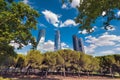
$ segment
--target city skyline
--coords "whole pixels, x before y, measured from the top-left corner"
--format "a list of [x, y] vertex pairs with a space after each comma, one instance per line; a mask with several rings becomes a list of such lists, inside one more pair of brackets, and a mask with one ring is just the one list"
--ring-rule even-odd
[[[45, 29], [40, 29], [38, 33], [37, 41], [37, 45], [36, 49], [44, 53], [45, 52], [48, 52], [46, 51], [45, 50], [43, 46], [45, 42], [45, 36], [46, 38], [45, 33]], [[85, 53], [84, 46], [82, 38], [79, 38], [75, 35], [72, 36], [73, 40], [72, 38], [73, 42], [73, 50], [78, 51]], [[58, 30], [53, 31], [55, 32], [54, 35], [54, 51], [60, 50], [61, 48], [61, 44], [60, 35], [60, 31]]]
[[[27, 1], [23, 2], [27, 4], [36, 10], [40, 13], [40, 17], [36, 20], [38, 20], [38, 25], [37, 23], [38, 30], [32, 30], [31, 32], [33, 36], [37, 39], [37, 35], [39, 31], [39, 29], [46, 29], [46, 32], [45, 37], [46, 35], [45, 43], [43, 46], [46, 50], [50, 51], [54, 51], [54, 30], [59, 29], [61, 33], [61, 48], [64, 49], [73, 49], [72, 41], [72, 37], [71, 36], [75, 34], [80, 38], [80, 37], [83, 39], [84, 43], [85, 53], [96, 56], [107, 55], [112, 54], [116, 54], [114, 53], [120, 54], [120, 32], [119, 34], [120, 30], [119, 28], [120, 26], [120, 21], [114, 20], [113, 19], [110, 23], [110, 26], [113, 28], [108, 28], [108, 30], [105, 30], [103, 24], [103, 22], [106, 20], [101, 16], [105, 14], [105, 11], [104, 14], [100, 13], [101, 15], [92, 26], [93, 26], [92, 31], [95, 31], [91, 33], [89, 33], [85, 30], [80, 30], [79, 28], [80, 24], [76, 24], [74, 20], [75, 20], [75, 17], [77, 17], [78, 12], [76, 8], [75, 7], [79, 5], [79, 1], [80, 0], [76, 0], [77, 2], [73, 1], [72, 3], [68, 3], [62, 4], [61, 0], [54, 0], [50, 1], [46, 0], [42, 1], [38, 0], [25, 0]], [[26, 46], [20, 50], [17, 50], [16, 49], [17, 53], [21, 53], [25, 54], [30, 50], [32, 46], [31, 45], [27, 45], [29, 46]], [[116, 12], [115, 16], [116, 15], [120, 16], [120, 11], [116, 10], [115, 10]], [[51, 5], [50, 3], [51, 1]]]
[[[38, 33], [37, 42], [37, 44], [36, 49], [44, 53], [44, 52], [48, 52], [47, 51], [44, 46], [45, 42], [45, 36], [46, 38], [45, 33], [45, 29], [40, 29]], [[59, 30], [55, 30], [54, 37], [54, 51], [60, 50], [61, 48], [60, 34], [60, 31]]]

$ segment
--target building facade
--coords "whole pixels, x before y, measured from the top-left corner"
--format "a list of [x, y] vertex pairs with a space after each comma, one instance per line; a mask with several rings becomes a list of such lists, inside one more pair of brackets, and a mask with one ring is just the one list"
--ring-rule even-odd
[[61, 45], [60, 36], [60, 32], [61, 31], [57, 30], [55, 32], [55, 37], [54, 50], [56, 51], [60, 49], [61, 49]]
[[45, 29], [40, 29], [42, 30], [39, 30], [37, 41], [37, 50], [40, 50], [42, 53], [44, 43], [45, 41]]
[[79, 51], [85, 53], [84, 48], [83, 42], [82, 38], [79, 38], [75, 35], [73, 35], [73, 47], [75, 51]]

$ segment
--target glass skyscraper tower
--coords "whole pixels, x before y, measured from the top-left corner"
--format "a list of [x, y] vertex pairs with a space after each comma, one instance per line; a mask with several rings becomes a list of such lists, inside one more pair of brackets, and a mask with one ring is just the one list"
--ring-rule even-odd
[[54, 50], [56, 51], [60, 49], [61, 49], [61, 45], [60, 36], [60, 32], [61, 31], [57, 30], [55, 32], [55, 39]]
[[84, 48], [84, 47], [83, 43], [82, 38], [79, 38], [75, 35], [73, 35], [73, 46], [74, 50], [79, 51], [85, 53]]
[[39, 51], [43, 52], [42, 49], [43, 51], [43, 46], [45, 39], [45, 29], [40, 29], [42, 30], [39, 30], [37, 41], [37, 50], [41, 50]]

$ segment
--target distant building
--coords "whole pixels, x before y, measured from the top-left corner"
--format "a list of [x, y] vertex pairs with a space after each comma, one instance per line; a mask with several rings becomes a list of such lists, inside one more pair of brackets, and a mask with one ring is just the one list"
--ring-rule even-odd
[[83, 39], [81, 38], [79, 38], [78, 42], [79, 46], [79, 50], [84, 53], [85, 53], [83, 42]]
[[79, 51], [78, 40], [77, 36], [75, 35], [73, 35], [73, 46], [74, 50]]
[[42, 30], [39, 30], [37, 41], [37, 50], [40, 50], [42, 53], [43, 47], [43, 46], [45, 39], [45, 29], [40, 29]]
[[60, 32], [61, 31], [57, 30], [55, 32], [55, 39], [54, 50], [56, 51], [60, 49], [61, 49], [61, 45], [60, 36]]
[[84, 53], [85, 51], [84, 52], [84, 47], [83, 43], [82, 38], [79, 38], [75, 35], [73, 35], [73, 46], [74, 50], [79, 51]]

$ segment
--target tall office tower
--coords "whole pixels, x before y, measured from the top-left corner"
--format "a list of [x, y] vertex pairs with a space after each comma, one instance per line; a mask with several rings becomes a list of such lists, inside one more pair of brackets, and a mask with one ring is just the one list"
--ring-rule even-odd
[[73, 46], [74, 50], [79, 51], [84, 53], [84, 46], [82, 40], [82, 38], [79, 39], [76, 35], [73, 35]]
[[79, 51], [78, 40], [77, 36], [75, 35], [73, 35], [73, 46], [74, 50]]
[[57, 30], [55, 32], [55, 39], [54, 50], [56, 51], [60, 49], [61, 49], [61, 45], [60, 36], [60, 32], [61, 31]]
[[45, 30], [43, 29], [41, 29], [38, 34], [37, 43], [37, 50], [40, 50], [42, 53], [43, 47], [43, 46], [45, 39]]
[[83, 52], [84, 53], [85, 53], [84, 48], [83, 42], [82, 38], [79, 38], [78, 41], [79, 47], [79, 51]]

